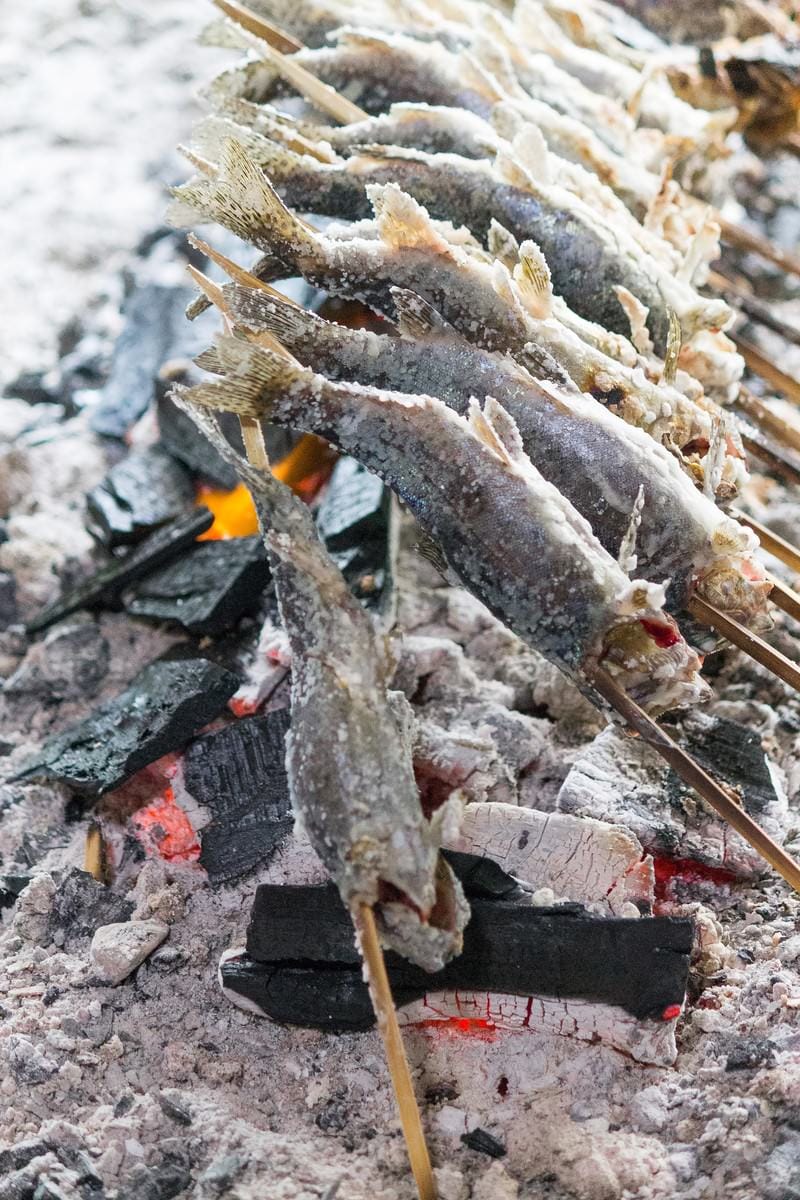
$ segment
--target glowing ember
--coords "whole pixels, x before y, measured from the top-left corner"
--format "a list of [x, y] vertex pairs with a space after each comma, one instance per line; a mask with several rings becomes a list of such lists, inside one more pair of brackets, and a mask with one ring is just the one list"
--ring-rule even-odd
[[172, 787], [167, 786], [162, 795], [134, 814], [131, 819], [138, 836], [146, 851], [152, 855], [158, 855], [168, 861], [193, 862], [199, 858], [201, 847], [196, 833], [187, 815], [176, 802]]
[[662, 902], [669, 899], [670, 886], [674, 880], [692, 883], [709, 882], [721, 886], [729, 885], [736, 882], [736, 876], [730, 871], [724, 868], [710, 866], [691, 859], [670, 859], [655, 857], [653, 861], [656, 900]]
[[674, 1004], [666, 1007], [663, 1011], [661, 1015], [662, 1020], [667, 1021], [671, 1021], [677, 1019], [681, 1013], [681, 1005], [677, 1004]]
[[475, 1018], [461, 1018], [452, 1017], [443, 1019], [429, 1018], [415, 1024], [417, 1029], [435, 1031], [439, 1034], [452, 1037], [465, 1037], [476, 1038], [482, 1041], [494, 1041], [498, 1031], [496, 1025], [490, 1020]]
[[224, 491], [202, 486], [198, 489], [197, 498], [198, 505], [205, 505], [214, 515], [214, 524], [197, 540], [212, 540], [253, 535], [259, 530], [255, 507], [249, 492], [244, 484], [240, 483], [231, 491]]

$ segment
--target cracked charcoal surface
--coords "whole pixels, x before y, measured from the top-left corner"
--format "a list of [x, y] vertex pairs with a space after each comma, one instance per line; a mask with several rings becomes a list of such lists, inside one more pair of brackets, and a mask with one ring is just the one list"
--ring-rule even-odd
[[136, 772], [167, 753], [184, 745], [195, 732], [218, 715], [238, 687], [238, 679], [228, 671], [204, 659], [154, 663], [144, 669], [125, 692], [100, 707], [84, 721], [51, 739], [32, 760], [23, 767], [20, 777], [45, 776], [68, 784], [89, 795], [100, 795], [117, 787]]
[[147, 534], [184, 514], [193, 501], [194, 493], [189, 476], [185, 469], [161, 448], [153, 447], [133, 451], [113, 468], [102, 482], [87, 495], [87, 506], [93, 529], [104, 544], [113, 547], [139, 541]]
[[255, 867], [269, 860], [291, 829], [293, 818], [285, 767], [285, 738], [289, 725], [289, 712], [283, 708], [265, 716], [242, 719], [233, 725], [193, 741], [183, 758], [183, 783], [192, 798], [211, 812], [211, 820], [202, 828], [200, 860], [213, 884], [228, 882], [251, 871]]
[[269, 565], [260, 535], [250, 537], [207, 541], [189, 548], [175, 561], [149, 574], [138, 584], [132, 597], [126, 599], [126, 607], [132, 615], [158, 620], [175, 621], [191, 633], [216, 636], [232, 628], [242, 616], [253, 612], [259, 605], [270, 578]]

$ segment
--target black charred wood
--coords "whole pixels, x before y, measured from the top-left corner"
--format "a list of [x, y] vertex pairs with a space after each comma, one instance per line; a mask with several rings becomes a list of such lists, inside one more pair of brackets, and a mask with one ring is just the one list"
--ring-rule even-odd
[[49, 931], [51, 935], [58, 931], [64, 935], [61, 944], [70, 950], [77, 940], [90, 937], [102, 925], [128, 921], [134, 909], [134, 904], [116, 895], [85, 871], [72, 869], [63, 879], [56, 889], [49, 918]]
[[461, 882], [467, 897], [474, 898], [520, 900], [527, 892], [514, 877], [509, 874], [494, 860], [483, 856], [450, 850], [443, 850], [442, 855]]
[[200, 737], [189, 746], [183, 758], [184, 785], [192, 797], [212, 812], [211, 822], [201, 830], [201, 863], [207, 871], [212, 884], [224, 883], [242, 876], [269, 859], [291, 829], [293, 821], [285, 762], [285, 739], [290, 723], [289, 709], [281, 709], [264, 715], [240, 720], [223, 729]]
[[477, 1127], [460, 1136], [461, 1142], [468, 1148], [492, 1158], [497, 1159], [504, 1157], [507, 1152], [505, 1146], [493, 1135], [484, 1129]]
[[157, 375], [166, 361], [180, 357], [190, 358], [202, 348], [205, 335], [205, 329], [193, 329], [185, 320], [185, 308], [195, 295], [192, 288], [147, 282], [136, 286], [125, 305], [123, 329], [114, 347], [109, 377], [90, 421], [95, 432], [120, 439], [141, 416], [153, 399]]
[[[243, 954], [226, 960], [220, 966], [220, 976], [223, 988], [250, 1002], [262, 1014], [279, 1023], [314, 1028], [333, 1033], [360, 1032], [374, 1027], [375, 1018], [368, 990], [362, 979], [358, 968], [351, 966], [325, 966], [261, 963]], [[395, 991], [395, 1002], [401, 1004], [400, 995]]]
[[111, 469], [103, 481], [87, 495], [87, 506], [90, 518], [90, 532], [108, 547], [138, 542], [149, 533], [182, 515], [193, 504], [194, 492], [190, 476], [186, 469], [163, 449], [156, 446], [133, 451]]
[[267, 556], [260, 536], [202, 542], [189, 548], [180, 558], [152, 573], [138, 583], [133, 594], [125, 599], [127, 611], [133, 615], [158, 620], [173, 621], [194, 634], [218, 635], [230, 629], [245, 615], [257, 610], [270, 577]]
[[19, 896], [33, 876], [24, 874], [2, 874], [0, 878], [0, 909], [13, 906]]
[[778, 799], [760, 736], [747, 726], [723, 717], [716, 717], [699, 725], [687, 724], [682, 739], [684, 746], [711, 775], [727, 784], [741, 795], [744, 806], [753, 816], [761, 813]]
[[68, 591], [27, 624], [26, 629], [29, 634], [37, 633], [79, 610], [114, 605], [123, 591], [132, 584], [148, 575], [186, 550], [213, 522], [213, 516], [207, 508], [199, 507], [178, 520], [158, 530], [121, 559], [112, 559], [101, 567], [96, 573], [76, 587]]
[[235, 675], [205, 659], [196, 659], [180, 661], [158, 661], [146, 667], [118, 697], [101, 705], [85, 720], [48, 740], [37, 755], [14, 777], [18, 780], [34, 777], [49, 777], [70, 785], [85, 794], [97, 796], [114, 789], [141, 769], [167, 753], [181, 748], [195, 733], [220, 713], [240, 684]]
[[[170, 398], [169, 391], [172, 385], [159, 381], [157, 388], [157, 411], [161, 446], [174, 458], [183, 464], [196, 478], [225, 490], [231, 490], [238, 484], [238, 477], [233, 466], [226, 462], [197, 427], [188, 415], [178, 408]], [[239, 452], [243, 452], [238, 420], [233, 414], [220, 413], [220, 423], [227, 438]]]
[[392, 498], [390, 490], [376, 477], [351, 458], [342, 458], [335, 466], [316, 516], [318, 530], [330, 554], [341, 570], [355, 595], [370, 609], [385, 609], [390, 601], [395, 550], [395, 532], [392, 517]]
[[[683, 1002], [693, 936], [692, 921], [672, 918], [595, 918], [581, 911], [538, 908], [510, 900], [473, 898], [462, 954], [439, 972], [428, 974], [391, 952], [386, 954], [387, 969], [398, 1006], [437, 990], [478, 990], [590, 1000], [620, 1006], [638, 1018], [660, 1018], [666, 1008]], [[332, 977], [343, 969], [361, 972], [350, 919], [334, 886], [312, 887], [261, 885], [257, 890], [247, 937], [247, 956], [262, 965], [296, 967], [306, 973], [296, 977], [298, 997], [303, 980], [310, 990], [342, 989], [341, 980]], [[274, 1017], [305, 1025], [304, 1009], [298, 1004], [294, 1017]], [[275, 991], [272, 985], [264, 997], [266, 1013]], [[237, 979], [246, 968], [240, 961]], [[308, 998], [315, 1012], [317, 1000]]]

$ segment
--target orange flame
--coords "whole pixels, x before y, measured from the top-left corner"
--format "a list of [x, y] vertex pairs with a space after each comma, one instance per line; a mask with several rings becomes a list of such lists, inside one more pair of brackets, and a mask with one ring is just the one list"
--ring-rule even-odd
[[[307, 502], [312, 499], [329, 476], [335, 454], [325, 441], [313, 435], [304, 435], [290, 453], [273, 468], [273, 474]], [[258, 532], [257, 513], [251, 496], [245, 485], [241, 483], [229, 492], [201, 485], [197, 494], [197, 504], [207, 506], [214, 515], [214, 524], [197, 540], [213, 540], [249, 536]]]

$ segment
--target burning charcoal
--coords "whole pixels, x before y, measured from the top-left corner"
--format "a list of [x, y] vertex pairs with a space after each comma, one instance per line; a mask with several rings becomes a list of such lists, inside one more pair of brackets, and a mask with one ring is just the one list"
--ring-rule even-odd
[[164, 450], [158, 447], [149, 447], [141, 450], [135, 450], [111, 469], [103, 481], [87, 495], [87, 506], [92, 524], [91, 532], [108, 547], [138, 542], [145, 535], [180, 516], [193, 503], [194, 493], [188, 472]]
[[462, 1143], [470, 1149], [496, 1159], [504, 1157], [507, 1152], [505, 1146], [489, 1132], [478, 1127], [460, 1136]]
[[344, 458], [338, 462], [332, 474], [317, 513], [317, 527], [331, 556], [342, 571], [355, 595], [370, 609], [385, 609], [389, 601], [396, 548], [396, 535], [392, 513], [392, 498], [390, 490], [378, 479], [352, 458]]
[[89, 795], [100, 795], [117, 787], [143, 767], [166, 754], [183, 746], [190, 737], [219, 714], [238, 687], [238, 679], [228, 671], [204, 659], [190, 659], [181, 661], [158, 661], [146, 667], [118, 697], [99, 706], [92, 715], [46, 742], [39, 754], [22, 769], [16, 779], [44, 776], [69, 784]]
[[133, 911], [133, 904], [116, 895], [84, 871], [73, 869], [65, 877], [57, 888], [53, 897], [50, 915], [50, 936], [58, 930], [65, 934], [65, 947], [71, 948], [78, 939], [92, 936], [99, 927], [110, 923], [127, 921]]
[[257, 608], [270, 576], [266, 554], [260, 536], [256, 536], [207, 541], [192, 547], [176, 561], [161, 568], [141, 581], [125, 606], [132, 615], [154, 619], [175, 621], [194, 634], [218, 635], [230, 629], [241, 617]]
[[213, 521], [213, 514], [205, 507], [200, 507], [173, 523], [155, 532], [122, 559], [113, 559], [100, 568], [94, 575], [66, 593], [32, 620], [26, 627], [28, 634], [39, 632], [78, 610], [113, 603], [124, 589], [172, 559], [193, 543], [199, 535], [209, 529]]
[[[669, 918], [620, 919], [590, 916], [575, 907], [544, 909], [506, 900], [471, 899], [472, 916], [465, 931], [463, 953], [438, 972], [426, 973], [390, 951], [385, 958], [398, 1006], [437, 990], [484, 990], [521, 996], [536, 995], [577, 998], [621, 1007], [637, 1018], [659, 1018], [683, 1002], [693, 935], [692, 921]], [[334, 887], [261, 885], [257, 890], [247, 937], [247, 956], [262, 966], [281, 972], [300, 961], [315, 964], [291, 976], [295, 993], [291, 1007], [283, 1002], [271, 975], [257, 971], [266, 988], [258, 1001], [254, 984], [248, 980], [248, 997], [275, 1019], [304, 1025], [308, 1005], [316, 1011], [319, 1005], [315, 990], [351, 994], [342, 977], [351, 969], [361, 978], [349, 917]], [[220, 970], [224, 986], [236, 992], [249, 971], [246, 956], [224, 961]], [[360, 1018], [360, 1006], [346, 1013], [330, 999], [329, 1023]], [[369, 1004], [364, 984], [360, 1003]], [[282, 1015], [275, 1015], [274, 1003], [278, 1002]]]
[[223, 729], [199, 738], [188, 747], [183, 759], [184, 785], [195, 800], [210, 810], [212, 821], [201, 830], [201, 862], [213, 884], [227, 882], [246, 873], [269, 859], [291, 828], [293, 820], [285, 766], [285, 738], [290, 722], [289, 710], [283, 708], [263, 716], [243, 719]]
[[[110, 373], [99, 402], [92, 415], [92, 427], [97, 433], [119, 438], [141, 417], [153, 399], [156, 377], [165, 361], [183, 355], [187, 357], [196, 352], [195, 345], [204, 335], [203, 331], [192, 333], [192, 327], [184, 320], [184, 309], [194, 296], [192, 288], [170, 286], [148, 282], [136, 287], [125, 305], [123, 330], [114, 347]], [[201, 340], [196, 349], [203, 348]]]

